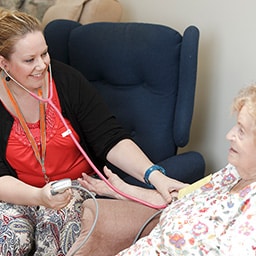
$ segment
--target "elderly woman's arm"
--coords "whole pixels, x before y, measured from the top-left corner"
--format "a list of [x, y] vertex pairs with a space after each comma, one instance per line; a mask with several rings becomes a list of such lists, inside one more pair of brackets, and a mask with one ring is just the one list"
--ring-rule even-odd
[[[147, 189], [136, 186], [131, 185], [126, 183], [115, 174], [111, 170], [104, 166], [104, 172], [107, 177], [109, 183], [122, 192], [126, 194], [141, 200], [145, 201], [150, 204], [159, 205], [164, 205], [168, 203], [157, 190]], [[111, 198], [125, 200], [130, 198], [123, 196], [116, 192], [111, 188], [103, 181], [99, 179], [93, 178], [83, 173], [83, 178], [79, 179], [78, 180], [81, 185], [91, 191], [96, 193], [98, 195]], [[177, 192], [173, 192], [171, 196], [177, 196]]]
[[[128, 174], [134, 177], [139, 180], [144, 182], [144, 177], [146, 170], [152, 166], [153, 164], [149, 159], [143, 152], [133, 141], [128, 139], [124, 139], [118, 143], [111, 149], [107, 155], [107, 160], [114, 165]], [[170, 178], [164, 175], [159, 171], [154, 171], [150, 174], [149, 179], [150, 183], [155, 187], [158, 192], [162, 195], [166, 202], [171, 202], [173, 195], [173, 191], [176, 191], [188, 185], [178, 181]]]

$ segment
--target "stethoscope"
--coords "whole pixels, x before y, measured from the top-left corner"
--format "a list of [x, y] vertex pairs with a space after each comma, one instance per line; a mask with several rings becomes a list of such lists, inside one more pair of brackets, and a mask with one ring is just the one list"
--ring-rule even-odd
[[81, 146], [69, 128], [64, 118], [59, 110], [55, 105], [52, 100], [53, 94], [53, 89], [51, 64], [49, 64], [49, 94], [48, 98], [42, 98], [40, 97], [36, 94], [32, 92], [25, 87], [15, 79], [3, 68], [2, 69], [11, 80], [12, 80], [19, 86], [31, 95], [31, 96], [40, 101], [49, 104], [55, 110], [65, 127], [66, 131], [62, 133], [62, 137], [65, 137], [69, 135], [72, 139], [76, 146], [87, 161], [91, 167], [100, 178], [112, 189], [117, 193], [121, 195], [126, 198], [142, 204], [149, 207], [156, 209], [162, 209], [166, 208], [167, 205], [155, 205], [142, 200], [122, 192], [110, 183], [105, 177], [98, 169]]

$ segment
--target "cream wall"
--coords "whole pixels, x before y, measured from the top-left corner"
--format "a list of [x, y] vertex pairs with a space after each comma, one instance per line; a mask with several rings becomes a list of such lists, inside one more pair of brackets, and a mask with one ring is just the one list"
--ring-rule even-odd
[[192, 0], [119, 0], [123, 7], [123, 16], [122, 21], [129, 21], [159, 23], [165, 25], [170, 26], [182, 33], [187, 26], [191, 24], [196, 25], [200, 31], [200, 37], [198, 71], [196, 99], [191, 135], [191, 140], [189, 146], [185, 149], [198, 150], [203, 154], [206, 160], [206, 168], [208, 172], [217, 170], [226, 164], [227, 151], [230, 144], [224, 139], [227, 132], [235, 122], [235, 118], [230, 115], [230, 106], [233, 98], [237, 93], [240, 88], [256, 81], [256, 0]]

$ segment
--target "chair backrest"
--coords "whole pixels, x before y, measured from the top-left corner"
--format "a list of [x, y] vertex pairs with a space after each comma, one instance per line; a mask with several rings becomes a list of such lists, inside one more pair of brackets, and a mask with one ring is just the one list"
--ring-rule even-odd
[[[48, 24], [45, 29], [45, 35], [51, 57], [62, 61], [74, 67], [83, 73], [86, 78], [96, 87], [105, 99], [112, 111], [118, 118], [125, 128], [129, 130], [137, 144], [141, 147], [154, 162], [158, 163], [175, 156], [179, 147], [184, 147], [189, 141], [191, 123], [193, 112], [196, 80], [199, 30], [194, 26], [189, 26], [184, 32], [183, 36], [175, 30], [163, 25], [140, 23], [115, 23], [103, 22], [84, 25], [75, 22], [64, 20], [57, 20]], [[204, 161], [200, 155], [200, 163], [196, 167], [200, 175], [194, 174], [195, 179], [200, 178], [204, 171]], [[187, 182], [185, 178], [179, 178]]]

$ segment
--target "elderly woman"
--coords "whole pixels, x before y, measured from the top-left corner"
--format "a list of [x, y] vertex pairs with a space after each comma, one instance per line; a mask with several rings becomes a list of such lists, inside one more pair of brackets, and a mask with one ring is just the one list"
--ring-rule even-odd
[[[234, 256], [239, 255], [256, 256], [256, 156], [256, 85], [252, 85], [240, 91], [233, 103], [233, 111], [237, 113], [237, 123], [226, 136], [230, 143], [230, 148], [228, 154], [228, 164], [221, 170], [213, 174], [210, 181], [202, 186], [166, 207], [162, 214], [158, 223], [148, 236], [141, 238], [137, 243], [117, 254], [118, 256], [167, 255], [226, 255]], [[126, 239], [127, 244], [133, 240], [126, 231], [126, 227], [138, 216], [145, 215], [148, 209], [142, 206], [120, 200], [113, 202], [106, 202], [99, 202], [101, 211], [98, 226], [86, 245], [81, 251], [81, 255], [114, 255], [117, 249], [126, 244], [122, 239]], [[84, 180], [79, 182], [97, 193], [107, 192], [107, 188], [100, 182], [84, 176]], [[128, 185], [123, 183], [108, 170], [109, 179], [123, 190], [131, 190]], [[91, 216], [93, 216], [93, 208], [88, 200], [85, 206], [90, 208]], [[84, 218], [88, 219], [89, 209], [85, 207]], [[130, 215], [132, 209], [137, 210], [135, 215]], [[140, 189], [136, 192], [136, 188], [132, 188], [135, 193], [141, 193]], [[106, 221], [113, 226], [103, 225]], [[153, 199], [157, 195], [150, 195]], [[108, 249], [112, 247], [112, 254]], [[147, 192], [143, 191], [145, 197]], [[115, 211], [114, 216], [111, 209]], [[103, 253], [104, 247], [106, 254]]]

